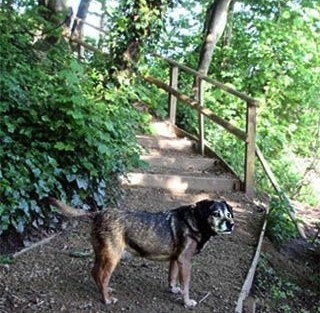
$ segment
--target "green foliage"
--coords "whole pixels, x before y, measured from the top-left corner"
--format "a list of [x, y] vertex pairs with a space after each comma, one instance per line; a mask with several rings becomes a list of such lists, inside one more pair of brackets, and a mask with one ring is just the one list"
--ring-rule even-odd
[[[277, 272], [276, 268], [272, 267], [274, 262], [269, 262], [273, 256], [266, 254], [261, 254], [258, 265], [255, 278], [255, 282], [253, 290], [253, 295], [264, 299], [261, 309], [265, 312], [297, 312], [301, 313], [306, 312], [319, 312], [318, 303], [318, 296], [311, 286], [308, 289], [305, 282], [298, 281], [294, 281], [290, 278], [285, 278], [282, 272]], [[285, 275], [290, 277], [290, 272]], [[304, 300], [308, 298], [308, 302]]]
[[158, 1], [134, 0], [127, 1], [120, 0], [114, 8], [106, 7], [108, 18], [107, 24], [108, 30], [108, 34], [103, 40], [103, 45], [107, 47], [109, 53], [105, 60], [111, 73], [115, 71], [122, 70], [129, 68], [136, 68], [136, 63], [143, 55], [146, 50], [149, 51], [154, 49], [160, 36], [163, 25], [163, 15], [169, 5], [172, 5], [170, 0], [156, 2]]
[[14, 263], [14, 259], [10, 256], [4, 255], [0, 255], [0, 264], [12, 264]]
[[[247, 7], [239, 10], [234, 14], [232, 34], [232, 39], [228, 46], [221, 45], [216, 51], [211, 70], [217, 78], [226, 82], [230, 81], [238, 89], [260, 99], [261, 103], [258, 110], [258, 136], [257, 141], [267, 159], [271, 161], [280, 183], [290, 196], [294, 194], [294, 186], [301, 177], [290, 163], [292, 163], [292, 155], [298, 155], [302, 157], [311, 156], [318, 147], [314, 147], [314, 139], [318, 132], [320, 109], [318, 103], [319, 89], [314, 87], [319, 84], [320, 76], [319, 66], [320, 62], [318, 45], [319, 39], [319, 25], [317, 21], [319, 15], [314, 2], [294, 5], [289, 2], [280, 2], [277, 7], [271, 8], [269, 2], [249, 3]], [[234, 107], [233, 103], [224, 100], [224, 112], [229, 109], [230, 104]], [[236, 119], [232, 118], [232, 122], [241, 127], [241, 122]]]
[[269, 238], [271, 238], [276, 244], [280, 244], [284, 243], [290, 239], [297, 236], [297, 230], [295, 226], [290, 219], [288, 211], [294, 212], [292, 207], [287, 198], [284, 195], [280, 197], [272, 197], [270, 204], [270, 210], [268, 216], [268, 220], [266, 232]]
[[1, 23], [0, 39], [1, 43], [0, 60], [1, 66], [0, 87], [0, 110], [1, 114], [0, 127], [0, 235], [12, 226], [19, 233], [24, 233], [27, 227], [38, 227], [48, 223], [52, 226], [55, 220], [50, 210], [41, 206], [41, 199], [50, 194], [78, 206], [84, 200], [91, 200], [99, 207], [112, 200], [119, 188], [117, 177], [132, 166], [137, 166], [139, 162], [139, 151], [135, 137], [136, 123], [144, 121], [130, 103], [130, 99], [138, 97], [123, 83], [117, 87], [106, 85], [99, 70], [80, 63], [73, 58], [63, 40], [44, 54], [34, 49], [31, 43], [33, 35], [24, 31], [27, 24], [35, 24], [40, 23], [37, 16], [29, 13], [19, 14], [11, 10], [0, 15]]
[[[317, 1], [296, 2], [292, 1], [254, 1], [246, 0], [236, 4], [229, 18], [229, 31], [215, 49], [208, 76], [230, 85], [239, 90], [260, 100], [257, 121], [257, 143], [268, 161], [270, 162], [280, 184], [289, 196], [315, 205], [315, 197], [307, 187], [297, 191], [296, 185], [303, 179], [293, 162], [294, 158], [314, 157], [320, 155], [319, 134], [320, 108], [319, 104], [320, 62], [319, 44], [320, 39], [319, 12]], [[192, 31], [191, 24], [196, 25], [200, 17], [204, 21], [204, 13], [207, 2], [201, 2], [203, 10], [188, 16], [181, 16], [181, 19], [170, 21], [174, 27], [167, 26], [168, 31], [161, 44], [164, 53], [171, 48], [170, 55], [193, 68], [197, 68], [197, 61], [201, 39], [201, 24]], [[240, 129], [245, 130], [245, 115], [246, 103], [230, 96], [218, 89], [207, 86], [204, 96], [205, 105]], [[243, 178], [243, 145], [222, 129], [207, 121], [206, 126], [206, 140], [237, 172]], [[195, 134], [197, 127], [196, 113], [181, 106], [177, 122]], [[189, 95], [193, 93], [185, 85], [193, 85], [181, 74], [179, 78], [179, 89]], [[269, 193], [273, 192], [259, 170], [257, 174], [260, 189]], [[191, 1], [188, 5], [196, 7], [196, 2]]]

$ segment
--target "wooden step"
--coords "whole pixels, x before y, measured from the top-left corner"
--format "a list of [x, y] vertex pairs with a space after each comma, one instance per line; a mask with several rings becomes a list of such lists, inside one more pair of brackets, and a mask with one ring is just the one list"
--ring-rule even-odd
[[150, 149], [164, 149], [181, 151], [183, 150], [188, 151], [192, 151], [193, 149], [194, 143], [186, 138], [173, 138], [161, 136], [150, 136], [141, 135], [137, 136], [138, 141], [141, 146]]
[[167, 121], [153, 121], [151, 125], [151, 130], [153, 134], [154, 135], [158, 135], [168, 137], [176, 137], [175, 130], [175, 128]]
[[136, 173], [128, 173], [126, 179], [123, 179], [123, 186], [138, 186], [160, 188], [174, 192], [178, 192], [183, 193], [191, 191], [216, 192], [219, 191], [234, 191], [240, 189], [240, 184], [238, 179], [227, 177], [218, 176], [204, 177], [201, 176], [197, 177], [195, 176], [164, 174]]
[[179, 138], [175, 136], [174, 132], [167, 123], [161, 122], [153, 125], [157, 135], [153, 136], [141, 135], [137, 137], [140, 144], [145, 149], [140, 158], [150, 164], [148, 168], [143, 169], [136, 169], [127, 175], [123, 181], [123, 185], [128, 186], [159, 188], [172, 192], [184, 193], [189, 192], [230, 192], [240, 190], [240, 183], [239, 179], [225, 169], [221, 160], [214, 158], [211, 159], [198, 154], [194, 148], [195, 142], [187, 138]]
[[225, 172], [224, 167], [218, 159], [213, 159], [201, 157], [198, 155], [195, 157], [176, 156], [174, 157], [164, 156], [160, 156], [156, 152], [149, 155], [143, 155], [139, 157], [145, 161], [149, 164], [147, 171], [151, 173], [165, 173], [169, 172], [172, 174], [186, 173], [190, 173], [190, 175], [206, 175], [212, 173], [218, 175]]

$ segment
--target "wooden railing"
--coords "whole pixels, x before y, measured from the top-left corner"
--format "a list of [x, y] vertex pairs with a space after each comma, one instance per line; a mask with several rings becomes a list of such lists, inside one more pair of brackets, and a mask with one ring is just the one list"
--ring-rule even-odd
[[[178, 99], [183, 101], [198, 111], [199, 123], [199, 148], [202, 155], [204, 151], [204, 129], [203, 116], [207, 116], [210, 120], [223, 127], [228, 131], [246, 144], [245, 155], [245, 169], [244, 186], [246, 194], [250, 196], [254, 194], [254, 185], [255, 155], [256, 155], [261, 164], [266, 175], [276, 192], [283, 197], [283, 193], [268, 163], [264, 157], [261, 151], [256, 144], [256, 107], [259, 105], [257, 100], [242, 93], [228, 86], [210, 78], [186, 66], [168, 58], [163, 57], [154, 53], [153, 56], [161, 58], [167, 62], [171, 66], [170, 75], [170, 86], [161, 81], [151, 76], [144, 77], [145, 80], [167, 91], [169, 95], [169, 116], [171, 123], [175, 124], [176, 108], [176, 100]], [[202, 85], [203, 80], [226, 92], [241, 99], [246, 102], [246, 131], [241, 130], [217, 115], [209, 109], [203, 106]], [[178, 68], [192, 75], [197, 78], [197, 94], [195, 99], [189, 97], [182, 94], [177, 90], [178, 82]], [[101, 50], [85, 42], [66, 36], [67, 38], [91, 51], [105, 54]], [[287, 209], [288, 214], [295, 225], [301, 237], [306, 238], [303, 230], [290, 208]], [[94, 27], [103, 33], [104, 30]], [[87, 25], [93, 27], [88, 22]], [[284, 196], [287, 200], [289, 202], [288, 198]]]
[[[168, 103], [169, 121], [175, 125], [177, 99], [182, 101], [198, 111], [198, 134], [199, 150], [201, 154], [204, 154], [205, 141], [203, 116], [205, 116], [210, 120], [219, 125], [245, 143], [244, 188], [247, 195], [252, 196], [254, 193], [254, 174], [256, 147], [256, 108], [258, 104], [257, 100], [242, 93], [228, 86], [210, 78], [190, 68], [171, 59], [157, 55], [153, 55], [165, 61], [170, 65], [170, 86], [155, 77], [149, 76], [144, 77], [145, 80], [168, 92]], [[246, 102], [246, 131], [241, 130], [231, 123], [215, 114], [213, 111], [205, 107], [203, 102], [203, 81], [204, 81]], [[178, 75], [179, 69], [194, 76], [197, 82], [196, 94], [194, 98], [189, 97], [179, 92], [177, 88], [178, 84]]]
[[[204, 129], [203, 116], [205, 116], [210, 120], [219, 125], [245, 143], [244, 186], [245, 191], [248, 196], [253, 196], [255, 187], [254, 177], [255, 165], [255, 157], [256, 155], [266, 175], [276, 192], [290, 203], [289, 199], [283, 193], [268, 163], [256, 143], [256, 109], [258, 105], [257, 100], [230, 87], [206, 76], [190, 68], [171, 59], [155, 54], [153, 55], [165, 61], [170, 65], [170, 85], [167, 84], [153, 77], [149, 76], [144, 77], [145, 80], [168, 92], [168, 103], [169, 119], [172, 124], [175, 124], [177, 98], [198, 111], [199, 129], [198, 139], [199, 143], [199, 149], [202, 154], [204, 153]], [[215, 114], [212, 110], [204, 107], [202, 91], [202, 82], [205, 81], [218, 88], [246, 102], [246, 131], [241, 130], [229, 122]], [[197, 79], [197, 95], [193, 98], [184, 95], [177, 90], [178, 84], [178, 73], [179, 69], [192, 75]], [[306, 239], [306, 236], [301, 225], [298, 223], [291, 205], [287, 209], [288, 214], [295, 225], [301, 237]]]

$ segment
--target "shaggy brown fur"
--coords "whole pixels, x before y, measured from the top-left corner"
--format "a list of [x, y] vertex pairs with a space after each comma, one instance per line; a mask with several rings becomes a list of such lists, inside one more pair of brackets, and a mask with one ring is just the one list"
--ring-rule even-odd
[[[142, 211], [123, 211], [116, 209], [108, 209], [95, 213], [90, 213], [72, 208], [54, 198], [49, 198], [49, 203], [54, 206], [60, 208], [63, 214], [74, 217], [85, 216], [93, 219], [91, 239], [95, 255], [95, 261], [92, 273], [95, 281], [101, 293], [103, 300], [106, 304], [114, 303], [118, 300], [110, 295], [109, 281], [113, 272], [120, 260], [122, 253], [126, 250], [135, 255], [153, 260], [164, 260], [169, 261], [169, 285], [171, 293], [182, 293], [185, 306], [196, 306], [196, 301], [189, 298], [189, 289], [191, 269], [191, 260], [194, 255], [200, 252], [209, 239], [214, 235], [231, 233], [234, 225], [232, 208], [224, 201], [203, 200], [194, 204], [182, 206], [165, 212], [153, 213]], [[179, 279], [181, 289], [176, 285]]]

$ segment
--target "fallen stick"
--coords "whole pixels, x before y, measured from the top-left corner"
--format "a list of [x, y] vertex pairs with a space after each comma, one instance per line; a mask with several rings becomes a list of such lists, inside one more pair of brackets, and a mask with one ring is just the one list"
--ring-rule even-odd
[[203, 302], [203, 300], [204, 302], [207, 297], [208, 299], [208, 297], [211, 293], [212, 292], [207, 292], [207, 293], [203, 298], [199, 300], [199, 304]]
[[288, 203], [290, 205], [286, 206], [286, 210], [291, 220], [294, 224], [301, 238], [306, 239], [308, 239], [307, 238], [304, 231], [302, 227], [299, 223], [295, 215], [295, 212], [292, 212], [292, 210], [295, 211], [294, 208], [289, 199], [282, 191], [269, 165], [258, 146], [256, 146], [256, 155], [262, 166], [267, 176], [273, 187], [280, 197], [285, 199]]
[[259, 258], [261, 253], [262, 244], [267, 224], [267, 219], [269, 211], [269, 208], [267, 207], [264, 221], [261, 232], [259, 238], [255, 254], [252, 262], [243, 285], [240, 293], [238, 299], [235, 311], [235, 313], [242, 313], [243, 305], [244, 300], [247, 298], [250, 292], [252, 285], [257, 265], [258, 265]]
[[25, 253], [30, 250], [48, 243], [60, 233], [57, 233], [53, 235], [37, 242], [33, 244], [30, 245], [30, 246], [23, 249], [13, 254], [12, 258], [16, 258], [21, 255]]

